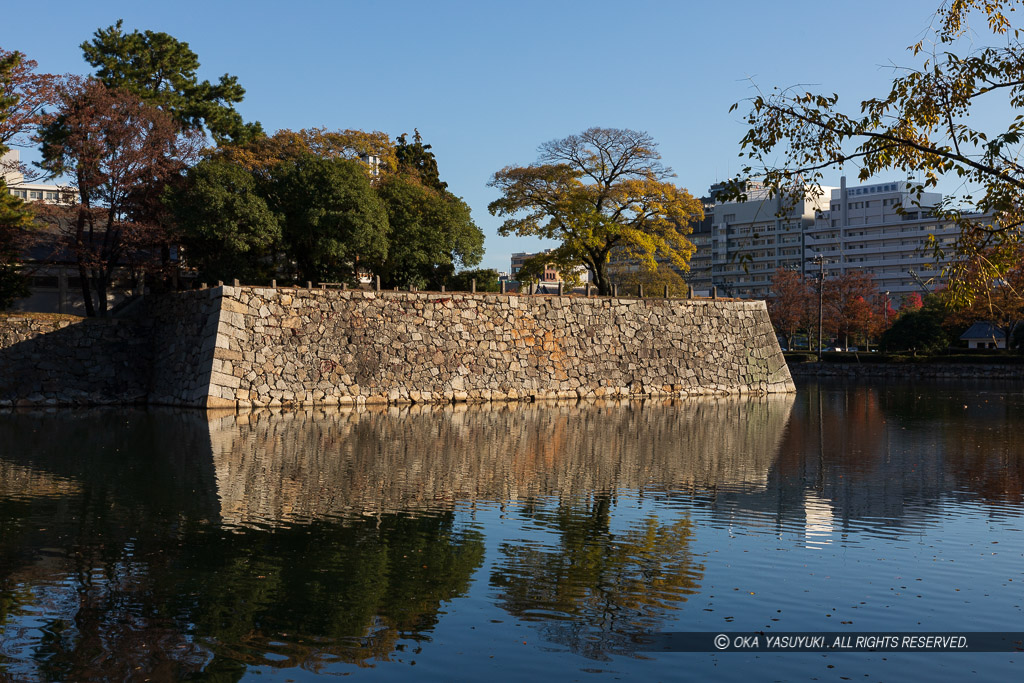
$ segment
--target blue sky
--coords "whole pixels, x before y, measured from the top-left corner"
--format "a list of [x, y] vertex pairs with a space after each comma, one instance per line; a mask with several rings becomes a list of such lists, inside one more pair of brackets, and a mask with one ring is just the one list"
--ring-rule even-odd
[[500, 220], [489, 215], [486, 207], [497, 195], [486, 183], [501, 166], [534, 162], [538, 144], [595, 126], [646, 130], [659, 142], [664, 161], [677, 171], [677, 183], [698, 195], [743, 167], [738, 157], [744, 107], [730, 114], [729, 105], [754, 95], [754, 89], [804, 84], [824, 92], [838, 92], [847, 104], [885, 91], [893, 76], [892, 64], [911, 64], [907, 48], [930, 24], [940, 0], [777, 2], [752, 1], [514, 2], [461, 1], [391, 2], [222, 0], [159, 2], [100, 0], [81, 2], [57, 0], [44, 4], [21, 2], [3, 8], [0, 47], [25, 52], [43, 71], [89, 73], [78, 46], [97, 29], [124, 18], [126, 29], [163, 31], [190, 44], [202, 63], [201, 76], [213, 80], [226, 72], [235, 75], [248, 92], [239, 109], [247, 120], [260, 120], [267, 131], [318, 126], [384, 131], [393, 137], [418, 128], [437, 156], [442, 179], [472, 207], [474, 218], [487, 235], [483, 266], [508, 271], [510, 253], [548, 246], [538, 240], [497, 236]]

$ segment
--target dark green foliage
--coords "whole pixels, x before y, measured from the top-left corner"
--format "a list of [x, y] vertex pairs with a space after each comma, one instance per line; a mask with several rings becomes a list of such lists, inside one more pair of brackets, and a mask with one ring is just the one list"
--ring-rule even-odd
[[306, 154], [272, 168], [268, 200], [269, 206], [283, 217], [282, 235], [287, 255], [294, 264], [296, 281], [340, 281], [353, 279], [360, 264], [374, 271], [380, 267], [388, 253], [388, 220], [384, 205], [374, 191], [359, 162], [326, 158]]
[[378, 194], [384, 202], [388, 215], [390, 248], [386, 259], [379, 271], [383, 285], [387, 287], [400, 286], [437, 289], [460, 267], [477, 265], [483, 254], [483, 234], [472, 220], [469, 207], [459, 198], [445, 191], [440, 191], [423, 184], [412, 175], [396, 174], [385, 179], [378, 188]]
[[272, 279], [275, 259], [282, 235], [280, 218], [270, 210], [251, 173], [239, 166], [219, 159], [207, 159], [189, 170], [185, 188], [169, 194], [166, 199], [180, 228], [185, 257], [191, 266], [199, 269], [200, 279], [207, 281], [238, 279], [248, 284], [263, 284]]
[[448, 288], [453, 291], [468, 291], [471, 289], [472, 279], [476, 279], [476, 291], [481, 292], [496, 292], [500, 291], [500, 283], [497, 271], [490, 269], [477, 269], [475, 270], [464, 270], [452, 276], [448, 282]]
[[116, 24], [96, 31], [93, 40], [81, 45], [86, 61], [97, 69], [96, 77], [108, 87], [128, 91], [168, 112], [185, 127], [195, 129], [206, 127], [218, 144], [227, 141], [238, 142], [247, 140], [263, 134], [259, 123], [245, 124], [233, 105], [242, 101], [245, 91], [238, 83], [236, 77], [225, 74], [217, 84], [198, 80], [196, 73], [200, 65], [198, 58], [188, 45], [165, 33], [152, 31], [124, 33], [122, 29], [123, 21], [119, 20]]
[[881, 343], [882, 349], [888, 352], [909, 351], [917, 353], [935, 353], [946, 349], [952, 340], [943, 327], [946, 314], [940, 302], [929, 299], [921, 309], [904, 313], [899, 318], [882, 336]]
[[447, 183], [440, 181], [437, 162], [429, 144], [423, 145], [421, 136], [418, 131], [414, 129], [414, 139], [412, 143], [407, 142], [407, 134], [403, 134], [397, 138], [398, 143], [395, 150], [400, 172], [417, 176], [423, 184], [440, 192], [447, 192]]

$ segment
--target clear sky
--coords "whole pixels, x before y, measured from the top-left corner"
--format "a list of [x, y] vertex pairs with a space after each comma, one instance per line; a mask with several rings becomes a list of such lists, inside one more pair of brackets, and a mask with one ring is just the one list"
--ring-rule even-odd
[[[745, 108], [729, 114], [730, 105], [771, 87], [806, 84], [816, 90], [839, 93], [848, 106], [886, 91], [895, 65], [912, 63], [906, 48], [929, 26], [940, 0], [779, 1], [637, 0], [622, 2], [553, 0], [511, 2], [438, 0], [359, 2], [345, 0], [237, 1], [52, 0], [47, 3], [7, 2], [0, 12], [0, 46], [28, 54], [44, 72], [90, 73], [79, 46], [97, 29], [124, 18], [125, 29], [162, 31], [188, 43], [201, 59], [200, 77], [215, 80], [223, 73], [236, 75], [248, 94], [238, 108], [247, 120], [259, 120], [267, 131], [320, 126], [384, 131], [393, 137], [417, 128], [436, 154], [442, 179], [472, 207], [474, 219], [486, 234], [484, 266], [508, 271], [510, 253], [548, 247], [539, 240], [497, 236], [500, 220], [489, 215], [486, 207], [497, 195], [486, 183], [498, 168], [534, 162], [538, 144], [595, 126], [645, 130], [659, 142], [663, 160], [679, 174], [675, 182], [697, 195], [743, 168], [738, 156]], [[838, 174], [825, 182], [838, 185]]]

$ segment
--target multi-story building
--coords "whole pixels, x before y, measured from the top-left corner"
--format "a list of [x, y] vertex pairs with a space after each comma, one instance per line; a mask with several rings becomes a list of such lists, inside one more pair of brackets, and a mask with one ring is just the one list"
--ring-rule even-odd
[[[844, 177], [839, 187], [821, 187], [822, 193], [809, 194], [799, 202], [769, 197], [766, 188], [749, 182], [746, 202], [728, 201], [706, 205], [705, 212], [710, 218], [710, 231], [706, 234], [695, 228], [692, 238], [697, 247], [688, 278], [696, 290], [716, 288], [720, 295], [747, 298], [764, 298], [770, 295], [772, 275], [778, 268], [787, 268], [813, 277], [819, 270], [813, 259], [823, 256], [826, 277], [834, 277], [853, 270], [871, 272], [878, 290], [888, 292], [894, 297], [912, 292], [924, 294], [944, 284], [942, 269], [951, 255], [937, 258], [931, 246], [945, 247], [950, 253], [960, 233], [955, 225], [935, 220], [929, 209], [943, 201], [940, 193], [915, 194], [909, 183], [892, 181], [848, 188]], [[712, 198], [718, 197], [721, 185], [711, 187]]]
[[[720, 295], [747, 298], [763, 298], [769, 295], [772, 276], [778, 268], [804, 269], [806, 232], [814, 226], [816, 214], [828, 208], [826, 195], [834, 188], [821, 188], [821, 192], [807, 190], [802, 198], [771, 197], [767, 189], [759, 183], [747, 182], [745, 201], [729, 201], [717, 203], [704, 209], [710, 217], [710, 225], [706, 232], [695, 232], [693, 238], [697, 251], [691, 263], [690, 279], [697, 291], [715, 286]], [[712, 202], [720, 196], [723, 186], [718, 184], [710, 189]]]
[[16, 150], [10, 150], [0, 158], [0, 174], [3, 178], [8, 188], [9, 193], [20, 198], [25, 201], [40, 201], [51, 204], [77, 204], [77, 193], [69, 188], [51, 184], [26, 182], [24, 175], [20, 169], [20, 153]]
[[698, 296], [706, 296], [710, 290], [713, 284], [711, 275], [712, 271], [711, 262], [712, 226], [714, 222], [715, 205], [711, 198], [702, 198], [704, 209], [704, 219], [691, 225], [692, 231], [687, 237], [697, 247], [689, 263], [689, 270], [682, 274]]
[[885, 182], [848, 188], [844, 177], [840, 187], [832, 190], [828, 209], [821, 212], [806, 234], [804, 255], [805, 265], [820, 254], [825, 259], [825, 277], [841, 275], [854, 269], [872, 273], [877, 289], [895, 295], [913, 292], [925, 293], [943, 284], [942, 267], [948, 261], [949, 253], [938, 259], [930, 246], [935, 245], [951, 250], [959, 234], [958, 228], [953, 224], [936, 220], [929, 211], [943, 200], [940, 193], [924, 193], [918, 196], [907, 182]]

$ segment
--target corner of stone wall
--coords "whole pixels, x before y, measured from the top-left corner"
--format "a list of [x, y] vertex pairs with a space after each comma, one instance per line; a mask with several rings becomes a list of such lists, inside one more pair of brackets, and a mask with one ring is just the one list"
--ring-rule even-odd
[[233, 364], [241, 359], [241, 355], [233, 341], [246, 334], [243, 314], [249, 311], [237, 298], [238, 288], [227, 286], [219, 286], [210, 290], [210, 297], [217, 311], [209, 317], [205, 334], [203, 360], [208, 359], [208, 366], [204, 367], [204, 394], [202, 398], [202, 406], [209, 409], [235, 409], [237, 405], [237, 392], [240, 385], [240, 379], [232, 374]]

